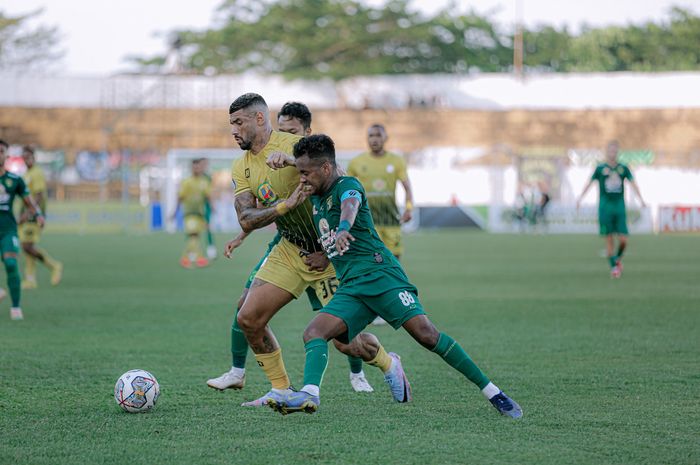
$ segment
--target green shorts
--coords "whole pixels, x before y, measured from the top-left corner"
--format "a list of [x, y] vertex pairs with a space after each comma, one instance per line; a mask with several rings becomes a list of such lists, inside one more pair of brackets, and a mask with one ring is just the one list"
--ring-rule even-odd
[[[265, 253], [250, 273], [248, 279], [245, 284], [245, 289], [249, 289], [258, 271], [267, 258], [271, 251], [277, 243], [279, 243], [282, 238], [281, 234], [277, 234], [269, 244]], [[314, 289], [310, 287], [306, 287], [306, 293], [311, 305], [313, 311], [317, 311], [324, 307], [318, 298]]]
[[407, 277], [400, 267], [388, 267], [341, 283], [330, 303], [320, 311], [330, 314], [342, 319], [347, 327], [347, 332], [336, 339], [346, 344], [366, 328], [377, 316], [381, 317], [395, 329], [399, 328], [407, 321], [415, 316], [426, 314], [418, 298], [416, 287], [408, 281]]
[[7, 232], [1, 235], [0, 236], [0, 256], [2, 256], [4, 261], [4, 255], [8, 253], [19, 254], [19, 240], [16, 232], [12, 231], [13, 232]]
[[625, 235], [629, 234], [626, 222], [626, 211], [623, 203], [620, 205], [601, 205], [599, 209], [599, 227], [600, 235], [620, 234]]

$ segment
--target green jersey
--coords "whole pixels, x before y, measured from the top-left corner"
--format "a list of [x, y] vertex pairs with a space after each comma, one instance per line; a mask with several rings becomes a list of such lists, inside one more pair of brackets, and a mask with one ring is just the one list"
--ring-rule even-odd
[[623, 164], [618, 164], [613, 167], [605, 162], [597, 166], [591, 178], [593, 180], [597, 180], [599, 184], [600, 198], [600, 205], [609, 204], [624, 203], [624, 180], [627, 179], [631, 181], [633, 177], [631, 172], [627, 166]]
[[23, 179], [16, 175], [6, 171], [0, 178], [0, 235], [17, 231], [17, 224], [12, 207], [16, 196], [27, 197], [30, 193]]
[[[361, 183], [356, 178], [343, 176], [338, 178], [332, 185], [326, 193], [321, 196], [311, 196], [313, 206], [314, 222], [320, 236], [320, 241], [322, 246], [335, 268], [337, 276], [341, 283], [386, 267], [401, 267], [393, 255], [386, 247], [377, 234], [367, 202], [367, 197]], [[341, 202], [348, 198], [357, 198], [360, 202], [360, 207], [350, 233], [356, 239], [351, 244], [349, 249], [341, 257], [335, 249], [336, 235], [341, 213]]]

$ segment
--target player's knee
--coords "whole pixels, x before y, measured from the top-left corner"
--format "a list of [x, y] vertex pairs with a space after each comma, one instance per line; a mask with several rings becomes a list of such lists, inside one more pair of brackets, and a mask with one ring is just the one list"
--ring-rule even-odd
[[432, 350], [437, 344], [439, 337], [439, 332], [437, 329], [427, 317], [423, 316], [417, 318], [413, 321], [409, 320], [410, 326], [406, 328], [414, 339], [425, 348]]
[[322, 327], [311, 324], [304, 330], [303, 336], [304, 344], [314, 339], [318, 339], [329, 340], [330, 338], [326, 331]]
[[4, 263], [5, 269], [8, 274], [13, 273], [18, 271], [18, 265], [16, 257], [5, 257], [4, 259]]
[[259, 319], [254, 316], [251, 312], [246, 312], [242, 309], [238, 311], [236, 318], [238, 325], [242, 331], [248, 333], [257, 331], [265, 327], [265, 325], [260, 323]]
[[333, 339], [333, 343], [337, 350], [346, 355], [357, 356], [352, 350], [352, 348], [350, 344], [346, 344], [342, 343], [336, 339]]

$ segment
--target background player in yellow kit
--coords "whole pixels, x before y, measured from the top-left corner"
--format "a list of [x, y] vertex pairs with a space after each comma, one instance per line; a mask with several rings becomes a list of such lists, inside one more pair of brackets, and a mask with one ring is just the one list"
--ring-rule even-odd
[[194, 159], [192, 163], [192, 176], [182, 181], [178, 196], [178, 201], [175, 212], [182, 206], [184, 219], [184, 227], [187, 238], [187, 244], [180, 261], [181, 265], [186, 268], [190, 268], [194, 265], [201, 267], [208, 266], [208, 261], [202, 251], [200, 240], [201, 235], [206, 233], [207, 225], [205, 217], [207, 202], [210, 206], [210, 190], [211, 182], [204, 174], [204, 165], [201, 159]]
[[[36, 262], [42, 263], [51, 271], [51, 285], [58, 285], [62, 278], [63, 264], [52, 258], [47, 251], [37, 246], [41, 238], [42, 227], [37, 222], [36, 217], [24, 204], [21, 211], [18, 232], [19, 238], [25, 258], [24, 278], [21, 283], [22, 289], [33, 289], [37, 287], [36, 270]], [[36, 164], [34, 147], [24, 146], [22, 157], [28, 169], [23, 178], [33, 198], [42, 212], [46, 215], [47, 191], [45, 178], [42, 168]]]
[[[402, 156], [385, 150], [384, 146], [388, 138], [385, 128], [380, 124], [374, 124], [368, 128], [367, 139], [370, 150], [359, 155], [350, 161], [347, 171], [347, 175], [357, 177], [366, 191], [370, 210], [378, 233], [383, 242], [396, 258], [400, 258], [403, 251], [401, 240], [401, 224], [410, 221], [412, 217], [413, 197], [411, 186], [408, 178], [405, 160]], [[406, 202], [403, 214], [399, 214], [399, 209], [396, 203], [395, 194], [397, 181], [401, 183], [406, 193]]]

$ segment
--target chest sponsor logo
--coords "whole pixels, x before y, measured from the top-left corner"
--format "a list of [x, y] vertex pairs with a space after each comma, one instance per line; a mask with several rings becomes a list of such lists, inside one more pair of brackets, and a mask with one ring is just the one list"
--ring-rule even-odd
[[0, 183], [0, 203], [5, 204], [9, 202], [10, 195], [7, 192], [5, 185], [5, 183]]
[[395, 167], [391, 164], [389, 164], [388, 166], [387, 164], [386, 171], [388, 173], [393, 173], [395, 171]]
[[327, 208], [327, 210], [329, 210], [331, 209], [333, 205], [333, 201], [332, 197], [329, 197], [326, 202]]
[[318, 215], [319, 212], [318, 211], [315, 204], [314, 206], [313, 204], [312, 210], [312, 214], [314, 215]]
[[382, 191], [386, 189], [387, 185], [386, 181], [382, 179], [376, 179], [372, 181], [372, 186], [375, 191]]
[[266, 181], [260, 185], [257, 190], [257, 195], [260, 200], [264, 206], [268, 206], [278, 200], [277, 194], [273, 191], [271, 186], [269, 182]]
[[244, 173], [245, 177], [246, 178], [250, 178], [250, 169], [248, 168], [246, 168]]

